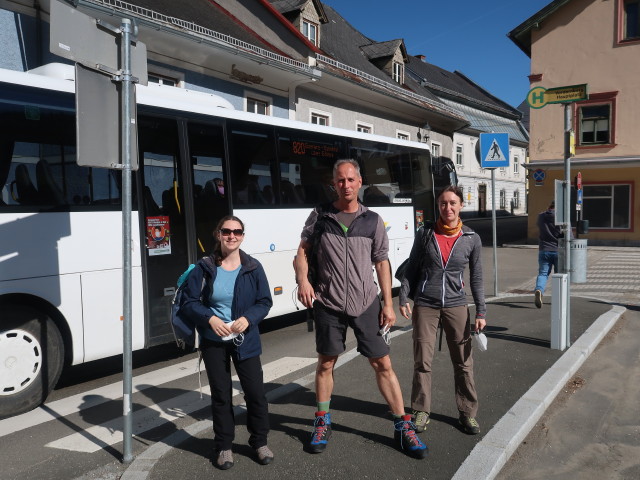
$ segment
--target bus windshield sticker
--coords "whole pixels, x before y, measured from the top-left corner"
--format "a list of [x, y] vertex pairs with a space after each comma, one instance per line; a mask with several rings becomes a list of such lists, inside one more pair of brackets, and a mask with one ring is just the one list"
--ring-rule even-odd
[[147, 246], [149, 256], [162, 255], [167, 255], [171, 254], [170, 229], [168, 216], [155, 216], [153, 217], [146, 217], [147, 229]]

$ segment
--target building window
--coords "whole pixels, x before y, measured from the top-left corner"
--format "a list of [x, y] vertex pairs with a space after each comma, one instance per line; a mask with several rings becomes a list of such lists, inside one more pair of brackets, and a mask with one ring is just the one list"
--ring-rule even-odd
[[246, 101], [247, 105], [247, 112], [259, 114], [264, 115], [269, 115], [269, 103], [265, 101], [253, 98], [247, 97]]
[[514, 174], [518, 174], [519, 172], [519, 159], [518, 157], [514, 157], [513, 164], [513, 172]]
[[462, 165], [463, 167], [463, 145], [461, 144], [457, 144], [456, 147], [456, 165], [461, 167]]
[[436, 160], [440, 158], [441, 146], [441, 145], [436, 143], [432, 143], [431, 148], [432, 159]]
[[311, 112], [311, 123], [313, 124], [325, 126], [329, 126], [330, 124], [330, 119], [329, 115], [319, 113], [315, 112]]
[[501, 175], [505, 175], [506, 173], [506, 167], [500, 167], [499, 170], [501, 174]]
[[397, 130], [396, 133], [398, 139], [407, 140], [407, 141], [410, 140], [410, 135], [408, 132], [402, 131]]
[[513, 194], [513, 206], [515, 209], [520, 208], [520, 198], [519, 191], [517, 190], [515, 190]]
[[393, 62], [393, 66], [392, 77], [394, 81], [400, 84], [403, 84], [403, 76], [404, 66], [402, 63], [398, 62]]
[[610, 105], [598, 105], [596, 106], [584, 106], [579, 109], [580, 127], [580, 134], [581, 132], [580, 143], [583, 145], [596, 144], [606, 144], [610, 143]]
[[432, 163], [434, 171], [440, 171], [441, 167], [440, 162], [441, 149], [441, 145], [433, 142], [432, 141], [431, 148]]
[[150, 65], [148, 73], [148, 82], [150, 83], [167, 86], [182, 88], [184, 87], [184, 74], [180, 72], [155, 65]]
[[615, 184], [613, 185], [583, 185], [583, 218], [588, 219], [590, 228], [601, 229], [630, 229], [631, 221], [631, 184]]
[[576, 119], [578, 146], [583, 147], [590, 147], [604, 145], [610, 145], [615, 143], [615, 116], [616, 104], [615, 99], [617, 92], [611, 93], [591, 94], [589, 100], [584, 102], [578, 102], [576, 110]]
[[373, 126], [370, 124], [362, 123], [358, 122], [357, 124], [356, 122], [356, 130], [359, 132], [365, 133], [369, 133], [369, 134], [373, 132]]
[[162, 85], [171, 86], [178, 86], [178, 80], [173, 78], [168, 77], [152, 73], [148, 73], [148, 82]]
[[640, 0], [622, 0], [622, 7], [621, 12], [622, 12], [620, 41], [636, 40], [640, 40]]
[[317, 37], [318, 29], [317, 25], [306, 20], [303, 20], [302, 25], [302, 32], [305, 37], [314, 45], [318, 45]]
[[499, 208], [502, 209], [506, 209], [506, 191], [505, 189], [501, 189], [499, 193], [500, 197], [499, 201], [500, 205]]

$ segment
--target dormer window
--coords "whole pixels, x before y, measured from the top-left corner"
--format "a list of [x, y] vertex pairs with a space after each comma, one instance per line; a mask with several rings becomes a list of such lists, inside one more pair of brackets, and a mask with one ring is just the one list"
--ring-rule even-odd
[[320, 30], [322, 25], [327, 24], [329, 20], [325, 12], [322, 2], [319, 0], [266, 0], [280, 13], [315, 47], [320, 47], [322, 33]]
[[403, 84], [404, 70], [404, 66], [402, 63], [396, 62], [394, 60], [393, 65], [392, 77], [394, 81], [400, 84]]
[[318, 25], [311, 22], [303, 19], [302, 24], [302, 32], [305, 37], [314, 45], [318, 45]]

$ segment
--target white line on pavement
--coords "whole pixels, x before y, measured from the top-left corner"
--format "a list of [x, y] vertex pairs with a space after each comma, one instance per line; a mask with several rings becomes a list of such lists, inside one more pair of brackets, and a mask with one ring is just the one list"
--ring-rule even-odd
[[[191, 391], [159, 403], [148, 406], [134, 412], [133, 419], [134, 429], [134, 435], [139, 435], [144, 432], [157, 427], [204, 408], [210, 404], [210, 399], [208, 395], [201, 398], [197, 391]], [[123, 441], [122, 418], [116, 418], [105, 423], [91, 427], [49, 443], [47, 447], [90, 453], [95, 452], [105, 447]], [[290, 357], [284, 357], [263, 366], [264, 382], [270, 382], [315, 363], [316, 358]], [[239, 387], [239, 380], [237, 376], [232, 376], [234, 387]], [[234, 388], [232, 395], [234, 396], [240, 393], [239, 388]], [[133, 381], [138, 384], [137, 379]]]
[[[36, 426], [45, 422], [79, 412], [82, 409], [90, 408], [122, 397], [122, 382], [117, 382], [56, 401], [48, 403], [29, 412], [2, 420], [0, 420], [0, 437], [31, 427]], [[134, 377], [133, 393], [158, 385], [176, 380], [189, 375], [197, 373], [197, 359], [193, 359]], [[144, 387], [136, 389], [136, 384]]]

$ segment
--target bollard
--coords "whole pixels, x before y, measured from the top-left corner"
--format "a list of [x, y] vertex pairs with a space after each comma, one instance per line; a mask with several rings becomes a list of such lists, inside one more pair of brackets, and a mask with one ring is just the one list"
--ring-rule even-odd
[[568, 274], [551, 274], [552, 286], [551, 321], [551, 348], [563, 351], [567, 345], [567, 322], [566, 313], [568, 298]]
[[[587, 279], [587, 239], [572, 239], [570, 242], [570, 283], [586, 283]], [[558, 264], [561, 269], [564, 264], [564, 250], [559, 247], [558, 254]]]

